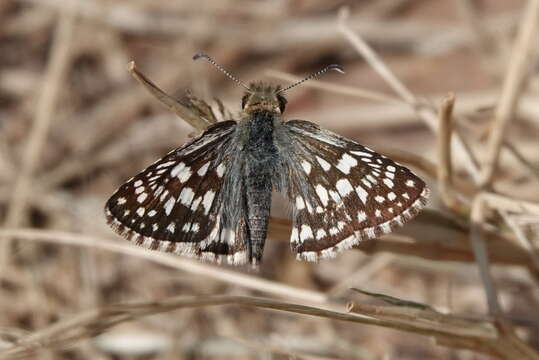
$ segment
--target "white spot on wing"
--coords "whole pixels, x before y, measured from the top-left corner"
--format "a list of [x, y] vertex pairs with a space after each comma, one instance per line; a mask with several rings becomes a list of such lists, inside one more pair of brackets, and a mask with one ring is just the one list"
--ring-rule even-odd
[[366, 157], [372, 157], [372, 154], [367, 152], [359, 151], [351, 151], [349, 152], [355, 155]]
[[122, 205], [126, 203], [126, 199], [123, 197], [121, 197], [117, 199], [117, 203], [118, 205]]
[[302, 242], [309, 239], [313, 239], [314, 237], [312, 230], [310, 226], [304, 224], [304, 225], [301, 226], [300, 239]]
[[190, 167], [186, 167], [183, 171], [178, 174], [177, 178], [178, 178], [180, 182], [184, 183], [185, 182], [191, 177], [192, 173]]
[[191, 223], [189, 222], [186, 223], [185, 222], [182, 228], [182, 231], [185, 232], [189, 232], [189, 231], [191, 227]]
[[393, 189], [394, 185], [393, 181], [387, 178], [384, 178], [383, 181], [386, 186]]
[[170, 161], [163, 163], [159, 164], [156, 168], [159, 169], [170, 166], [171, 165], [175, 163], [175, 161]]
[[393, 192], [389, 192], [387, 196], [390, 201], [392, 201], [396, 198], [396, 194]]
[[137, 198], [137, 202], [139, 203], [143, 203], [144, 201], [147, 197], [147, 193], [144, 193], [140, 194]]
[[313, 213], [313, 208], [309, 201], [306, 201], [305, 203], [308, 211], [310, 215], [311, 214]]
[[213, 203], [214, 198], [215, 196], [215, 192], [211, 190], [208, 190], [204, 196], [202, 203], [205, 211], [203, 212], [207, 215], [209, 212]]
[[145, 208], [143, 207], [139, 207], [136, 212], [138, 216], [142, 217], [143, 216], [145, 212]]
[[304, 160], [301, 164], [306, 174], [310, 174], [311, 170], [311, 164], [308, 162]]
[[133, 187], [138, 187], [142, 185], [143, 183], [143, 181], [142, 180], [139, 180], [135, 181], [133, 185], [135, 186]]
[[300, 196], [298, 195], [296, 198], [296, 209], [299, 210], [303, 210], [305, 208], [305, 204], [304, 199]]
[[319, 240], [327, 236], [327, 234], [325, 230], [323, 229], [318, 229], [316, 235], [316, 239]]
[[201, 201], [202, 201], [202, 197], [200, 196], [198, 197], [194, 200], [193, 201], [191, 205], [191, 210], [195, 211], [198, 207]]
[[359, 223], [360, 223], [366, 220], [367, 218], [367, 216], [365, 212], [363, 211], [359, 211], [357, 215]]
[[329, 198], [328, 193], [326, 189], [323, 185], [319, 184], [318, 184], [315, 189], [318, 196], [324, 207], [328, 205]]
[[374, 185], [376, 185], [378, 182], [376, 178], [370, 174], [369, 174], [367, 175], [366, 176], [367, 180], [371, 182]]
[[348, 179], [341, 179], [337, 181], [336, 186], [337, 189], [340, 195], [345, 196], [353, 192], [353, 187], [349, 181]]
[[407, 180], [405, 184], [407, 184], [405, 185], [409, 187], [413, 187], [415, 186], [415, 182], [412, 180]]
[[166, 229], [171, 233], [174, 233], [175, 229], [175, 225], [174, 223], [170, 223], [167, 227]]
[[339, 162], [336, 167], [345, 174], [349, 174], [351, 169], [357, 165], [357, 160], [346, 153], [344, 153], [339, 161]]
[[172, 197], [168, 199], [164, 206], [166, 215], [168, 216], [171, 213], [174, 206], [175, 202], [176, 201], [174, 197]]
[[160, 198], [160, 201], [164, 201], [164, 200], [168, 195], [169, 191], [165, 189]]
[[216, 171], [216, 172], [219, 178], [222, 178], [226, 169], [225, 165], [222, 163], [221, 163], [217, 166]]
[[291, 235], [291, 242], [297, 242], [299, 241], [298, 232], [297, 228], [295, 226], [292, 230]]
[[328, 171], [331, 167], [330, 163], [329, 163], [325, 160], [322, 158], [318, 156], [316, 156], [316, 158], [318, 162], [322, 168], [323, 170]]
[[182, 204], [186, 206], [190, 206], [192, 201], [194, 197], [194, 193], [192, 189], [190, 187], [187, 187], [183, 188], [180, 194], [178, 201]]
[[181, 162], [178, 164], [171, 170], [170, 175], [171, 177], [175, 177], [182, 172], [185, 168], [185, 163]]
[[338, 204], [341, 202], [341, 199], [337, 192], [333, 191], [334, 190], [329, 190], [329, 194], [334, 202]]
[[358, 185], [356, 188], [356, 192], [360, 198], [361, 201], [365, 204], [366, 204], [368, 196], [368, 192], [362, 187]]
[[197, 172], [198, 175], [202, 177], [203, 176], [206, 174], [208, 169], [210, 165], [210, 163], [209, 161], [201, 167]]
[[152, 217], [156, 215], [157, 211], [153, 209], [149, 211], [147, 215], [149, 216], [147, 217]]

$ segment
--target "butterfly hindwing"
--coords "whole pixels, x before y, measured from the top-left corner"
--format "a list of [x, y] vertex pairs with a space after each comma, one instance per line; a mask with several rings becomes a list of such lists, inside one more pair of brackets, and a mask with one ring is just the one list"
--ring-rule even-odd
[[321, 258], [333, 257], [338, 252], [356, 245], [363, 239], [374, 238], [401, 226], [415, 215], [426, 202], [428, 195], [428, 189], [423, 181], [408, 169], [377, 153], [355, 142], [323, 129], [309, 121], [293, 120], [283, 124], [281, 137], [286, 143], [281, 143], [281, 148], [288, 153], [284, 157], [289, 176], [285, 181], [287, 194], [294, 206], [294, 215], [291, 244], [299, 259], [315, 261]]

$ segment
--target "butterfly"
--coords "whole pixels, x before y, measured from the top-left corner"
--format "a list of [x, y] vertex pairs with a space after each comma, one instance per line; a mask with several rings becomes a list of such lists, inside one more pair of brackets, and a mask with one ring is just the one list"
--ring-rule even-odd
[[117, 233], [143, 247], [211, 261], [240, 265], [248, 263], [255, 266], [261, 262], [266, 238], [273, 190], [283, 193], [293, 205], [293, 224], [290, 238], [291, 248], [299, 260], [315, 261], [333, 257], [339, 252], [352, 247], [365, 239], [371, 239], [390, 232], [414, 217], [427, 202], [429, 191], [424, 181], [405, 167], [368, 148], [305, 120], [285, 120], [283, 116], [287, 102], [284, 92], [329, 70], [343, 71], [339, 65], [331, 65], [286, 88], [262, 83], [243, 84], [205, 54], [196, 54], [193, 59], [205, 59], [246, 89], [239, 119], [219, 122], [210, 126], [199, 136], [167, 154], [121, 186], [106, 203], [105, 210], [107, 221]]

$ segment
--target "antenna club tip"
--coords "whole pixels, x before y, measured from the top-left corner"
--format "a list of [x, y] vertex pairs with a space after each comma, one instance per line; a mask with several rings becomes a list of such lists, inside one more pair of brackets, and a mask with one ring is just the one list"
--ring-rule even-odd
[[337, 64], [332, 64], [328, 66], [328, 70], [333, 70], [338, 72], [344, 74], [345, 72], [343, 67]]
[[203, 53], [199, 53], [195, 54], [192, 58], [192, 60], [197, 60], [201, 58], [209, 59], [209, 56]]

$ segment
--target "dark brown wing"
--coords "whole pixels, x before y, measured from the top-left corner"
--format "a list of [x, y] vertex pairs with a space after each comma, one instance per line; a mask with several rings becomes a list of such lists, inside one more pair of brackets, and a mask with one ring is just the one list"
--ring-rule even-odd
[[296, 252], [298, 259], [315, 261], [321, 258], [333, 257], [339, 251], [350, 248], [366, 238], [374, 238], [382, 234], [387, 233], [400, 226], [417, 214], [426, 203], [429, 191], [425, 183], [408, 169], [360, 144], [335, 134], [307, 121], [293, 120], [283, 124], [281, 131], [283, 160], [287, 169], [287, 178], [283, 181], [287, 194], [294, 206], [294, 217], [291, 241], [292, 250]]
[[224, 121], [216, 124], [207, 129], [202, 135], [163, 157], [121, 186], [106, 203], [105, 212], [109, 223], [116, 232], [139, 245], [152, 249], [214, 261], [225, 260], [233, 264], [242, 264], [247, 261], [245, 243], [236, 236], [236, 229], [227, 227], [223, 221], [221, 208], [224, 200], [222, 192], [225, 174], [233, 161], [233, 139], [236, 126], [235, 121]]

